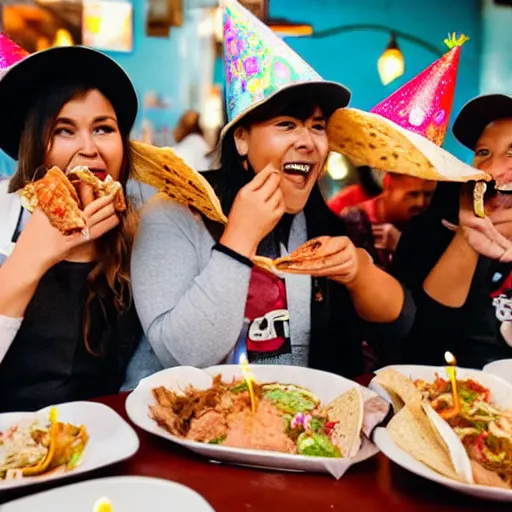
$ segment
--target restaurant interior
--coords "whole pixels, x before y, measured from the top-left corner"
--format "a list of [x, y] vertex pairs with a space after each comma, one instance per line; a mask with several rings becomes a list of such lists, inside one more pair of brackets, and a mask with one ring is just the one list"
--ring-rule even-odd
[[[237, 365], [234, 369], [175, 367], [142, 381], [135, 391], [43, 410], [50, 418], [46, 432], [70, 427], [74, 450], [85, 450], [80, 465], [60, 466], [40, 477], [0, 472], [0, 512], [38, 511], [121, 512], [177, 510], [194, 512], [351, 511], [431, 511], [510, 510], [512, 498], [512, 361], [490, 373], [456, 368], [455, 356], [447, 352], [445, 367], [407, 367], [375, 377], [373, 368], [354, 380], [363, 386], [355, 398], [344, 394], [353, 392], [351, 381], [338, 376], [306, 368]], [[467, 37], [460, 49], [451, 117], [442, 148], [469, 165], [474, 153], [456, 140], [451, 130], [456, 115], [471, 98], [487, 94], [512, 94], [512, 0], [237, 0], [311, 65], [326, 80], [343, 84], [353, 93], [349, 106], [366, 112], [407, 84], [452, 49], [445, 42], [462, 34]], [[225, 70], [223, 56], [224, 29], [223, 6], [216, 0], [8, 0], [0, 2], [0, 30], [30, 54], [54, 47], [82, 45], [102, 51], [124, 68], [134, 85], [140, 106], [130, 138], [162, 149], [177, 145], [176, 128], [190, 111], [197, 113], [205, 145], [211, 150], [210, 168], [216, 168], [215, 152], [222, 127], [227, 123]], [[212, 379], [219, 373], [235, 387], [222, 389], [219, 394], [246, 392], [253, 414], [259, 401], [297, 390], [272, 388], [273, 384], [301, 384], [305, 389], [297, 400], [313, 400], [311, 408], [293, 410], [287, 421], [288, 431], [310, 432], [311, 422], [320, 421], [329, 433], [341, 427], [333, 412], [339, 396], [347, 409], [357, 400], [360, 423], [356, 443], [348, 444], [346, 432], [341, 433], [344, 448], [316, 458], [298, 448], [301, 437], [291, 435], [292, 447], [284, 453], [222, 445], [224, 434], [208, 441], [187, 438], [163, 412], [148, 414], [155, 399], [163, 409], [193, 385], [197, 394], [188, 396], [195, 408], [206, 400], [200, 390], [216, 385]], [[433, 406], [425, 412], [432, 423], [415, 432], [397, 422], [395, 436], [380, 425], [413, 400], [407, 386], [418, 379], [438, 384], [436, 391], [422, 389], [434, 401], [444, 394], [449, 411], [465, 409], [456, 388], [470, 381], [468, 393], [502, 405], [509, 412], [485, 409], [508, 446], [510, 465], [505, 487], [475, 484], [469, 457], [451, 427], [451, 416]], [[319, 183], [326, 202], [361, 181], [361, 166], [338, 152], [331, 150]], [[22, 420], [22, 413], [0, 414], [0, 460], [4, 460], [4, 439], [14, 434], [6, 426]], [[0, 179], [13, 177], [17, 163], [0, 149]], [[372, 168], [370, 177], [380, 193], [387, 185], [384, 173]], [[418, 456], [397, 445], [397, 437], [416, 445]], [[364, 428], [370, 413], [378, 417], [366, 436]], [[426, 440], [435, 429], [437, 444], [430, 449]], [[383, 411], [375, 399], [386, 399]], [[478, 423], [480, 446], [483, 427]], [[78, 426], [87, 423], [87, 434]], [[353, 450], [348, 459], [341, 452]]]

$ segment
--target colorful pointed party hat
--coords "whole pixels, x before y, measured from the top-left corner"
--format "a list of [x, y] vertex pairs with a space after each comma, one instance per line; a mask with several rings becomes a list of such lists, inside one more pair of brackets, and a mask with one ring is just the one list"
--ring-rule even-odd
[[330, 149], [344, 155], [357, 165], [366, 165], [382, 171], [402, 174], [435, 181], [464, 182], [475, 180], [490, 180], [490, 176], [461, 161], [441, 147], [446, 131], [453, 100], [457, 67], [461, 44], [466, 40], [465, 35], [458, 39], [453, 35], [445, 42], [453, 47], [448, 53], [369, 112], [351, 108], [338, 109], [330, 118], [327, 129]]
[[224, 12], [224, 61], [226, 81], [226, 106], [228, 117], [228, 123], [222, 130], [221, 137], [239, 120], [246, 114], [272, 97], [286, 89], [297, 86], [318, 86], [326, 88], [325, 96], [331, 99], [333, 110], [347, 105], [350, 98], [350, 91], [340, 84], [326, 81], [266, 25], [235, 0], [223, 0], [221, 4]]
[[408, 130], [422, 135], [438, 145], [442, 145], [447, 130], [453, 102], [461, 46], [469, 39], [464, 34], [457, 38], [455, 34], [451, 34], [445, 41], [450, 50], [443, 56], [387, 98], [370, 110], [370, 112], [381, 115]]
[[13, 65], [20, 61], [24, 58], [30, 54], [11, 40], [4, 34], [0, 32], [0, 79], [6, 71]]

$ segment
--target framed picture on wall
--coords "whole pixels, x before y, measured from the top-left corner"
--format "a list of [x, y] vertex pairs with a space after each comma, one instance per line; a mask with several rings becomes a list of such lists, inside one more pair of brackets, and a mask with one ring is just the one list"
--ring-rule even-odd
[[102, 0], [85, 0], [83, 3], [83, 15], [82, 34], [83, 44], [97, 49], [110, 51], [129, 52], [133, 50], [133, 7], [131, 3], [124, 1]]

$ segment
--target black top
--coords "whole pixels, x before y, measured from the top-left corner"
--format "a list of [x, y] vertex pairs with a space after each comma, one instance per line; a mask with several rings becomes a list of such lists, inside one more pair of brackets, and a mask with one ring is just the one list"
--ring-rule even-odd
[[[362, 344], [364, 340], [370, 343], [393, 345], [397, 346], [408, 333], [413, 321], [415, 309], [410, 293], [406, 292], [406, 299], [399, 317], [392, 323], [383, 324], [369, 323], [362, 321], [356, 312], [350, 295], [346, 287], [326, 278], [312, 278], [311, 312], [311, 326], [309, 356], [309, 367], [331, 372], [351, 378], [364, 372]], [[333, 213], [326, 204], [318, 187], [314, 186], [304, 210], [306, 220], [308, 240], [320, 236], [349, 236], [343, 220]], [[214, 237], [218, 239], [222, 229], [205, 219], [203, 220]], [[216, 190], [218, 171], [210, 171], [203, 174]], [[377, 256], [372, 246], [364, 247], [376, 261]]]
[[512, 350], [502, 334], [510, 327], [511, 333], [506, 335], [512, 344], [512, 326], [502, 326], [502, 318], [512, 320], [512, 304], [511, 265], [500, 264], [480, 256], [466, 303], [460, 308], [448, 308], [430, 298], [423, 290], [423, 282], [446, 249], [454, 236], [453, 232], [444, 227], [441, 222], [443, 218], [457, 224], [459, 186], [450, 184], [440, 184], [429, 211], [411, 220], [403, 233], [393, 261], [393, 273], [412, 291], [417, 308], [416, 317], [413, 328], [403, 348], [403, 363], [444, 365], [444, 352], [448, 350], [454, 354], [459, 366], [481, 368], [490, 361], [512, 357]]
[[83, 263], [61, 262], [49, 270], [40, 281], [35, 293], [26, 310], [21, 327], [0, 366], [0, 412], [37, 410], [51, 404], [86, 399], [118, 392], [123, 380], [126, 366], [143, 332], [133, 306], [118, 320], [114, 311], [107, 312], [108, 321], [96, 303], [91, 316], [91, 338], [95, 344], [101, 339], [108, 339], [108, 349], [102, 357], [87, 352], [84, 341], [83, 316], [88, 293], [87, 276], [95, 263]]

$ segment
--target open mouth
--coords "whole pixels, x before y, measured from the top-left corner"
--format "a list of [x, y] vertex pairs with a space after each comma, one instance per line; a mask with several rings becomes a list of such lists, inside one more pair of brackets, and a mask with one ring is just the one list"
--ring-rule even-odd
[[102, 181], [105, 181], [108, 175], [107, 171], [103, 169], [93, 168], [89, 168], [89, 169], [96, 177]]
[[309, 174], [313, 168], [313, 165], [309, 163], [296, 162], [284, 164], [283, 168], [283, 172], [288, 175], [301, 177], [306, 178]]

